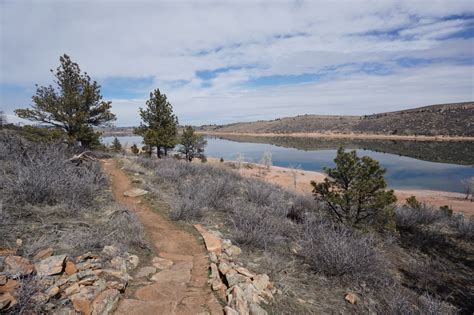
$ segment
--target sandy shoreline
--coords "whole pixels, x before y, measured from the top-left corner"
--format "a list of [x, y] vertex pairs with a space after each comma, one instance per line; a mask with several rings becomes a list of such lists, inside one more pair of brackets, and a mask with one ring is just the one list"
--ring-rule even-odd
[[399, 140], [422, 141], [474, 141], [474, 137], [452, 136], [416, 136], [394, 135], [361, 134], [320, 133], [289, 133], [285, 134], [275, 133], [243, 133], [221, 132], [208, 131], [206, 132], [197, 130], [197, 133], [213, 136], [241, 136], [264, 137], [275, 137], [316, 138], [343, 139], [362, 139], [385, 140]]
[[[312, 180], [319, 182], [324, 181], [325, 175], [320, 172], [301, 170], [296, 170], [296, 188], [294, 178], [294, 171], [288, 168], [273, 166], [268, 171], [263, 171], [263, 166], [252, 163], [244, 163], [244, 166], [239, 171], [241, 175], [249, 177], [256, 177], [275, 184], [287, 189], [296, 191], [300, 193], [311, 193], [312, 189], [310, 183]], [[466, 215], [474, 215], [474, 202], [464, 199], [464, 194], [452, 192], [430, 190], [396, 189], [395, 192], [399, 203], [403, 203], [409, 196], [415, 196], [420, 201], [435, 207], [446, 205], [450, 206], [455, 212], [462, 213]], [[220, 164], [219, 160], [214, 158], [208, 158], [210, 164]], [[225, 161], [228, 162], [236, 163], [232, 161]]]

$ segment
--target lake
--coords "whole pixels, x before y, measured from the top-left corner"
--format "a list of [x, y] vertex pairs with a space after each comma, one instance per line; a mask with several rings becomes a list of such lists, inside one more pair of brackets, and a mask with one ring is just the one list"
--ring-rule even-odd
[[[258, 163], [265, 151], [271, 152], [273, 165], [284, 167], [296, 167], [306, 170], [322, 172], [324, 167], [333, 167], [337, 148], [341, 146], [348, 149], [355, 149], [359, 156], [368, 156], [379, 161], [382, 166], [387, 169], [386, 177], [389, 187], [399, 189], [423, 189], [458, 192], [462, 192], [461, 180], [474, 176], [474, 142], [447, 142], [372, 140], [323, 139], [282, 137], [256, 137], [226, 136], [226, 138], [218, 137], [207, 137], [206, 155], [210, 157], [221, 158], [225, 160], [235, 160], [240, 155], [244, 156], [245, 161]], [[130, 146], [135, 143], [140, 146], [142, 137], [132, 136], [118, 137], [123, 146]], [[111, 143], [114, 137], [103, 137], [103, 142], [107, 144]]]

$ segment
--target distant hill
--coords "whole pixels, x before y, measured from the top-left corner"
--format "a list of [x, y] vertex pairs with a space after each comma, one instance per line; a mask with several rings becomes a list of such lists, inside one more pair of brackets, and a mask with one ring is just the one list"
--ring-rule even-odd
[[412, 136], [416, 135], [431, 136], [455, 136], [474, 137], [474, 102], [432, 105], [418, 108], [370, 115], [357, 116], [302, 115], [294, 117], [288, 117], [266, 121], [246, 122], [223, 125], [207, 125], [199, 127], [200, 131], [230, 133], [271, 133], [280, 134], [303, 133], [344, 133], [387, 135], [395, 135]]

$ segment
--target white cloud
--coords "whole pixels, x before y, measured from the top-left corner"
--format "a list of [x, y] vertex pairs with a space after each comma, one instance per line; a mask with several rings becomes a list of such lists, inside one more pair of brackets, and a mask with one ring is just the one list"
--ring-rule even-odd
[[[48, 70], [57, 66], [59, 54], [67, 53], [98, 81], [108, 77], [153, 77], [155, 85], [166, 92], [183, 122], [205, 123], [267, 118], [300, 113], [351, 114], [368, 113], [413, 106], [473, 99], [473, 66], [459, 64], [459, 60], [472, 59], [473, 39], [444, 39], [469, 26], [466, 16], [472, 16], [474, 9], [471, 1], [413, 0], [395, 1], [222, 1], [83, 1], [65, 2], [56, 0], [38, 1], [6, 1], [0, 2], [0, 46], [0, 84], [19, 85], [31, 88], [34, 83], [49, 84], [53, 80]], [[244, 83], [250, 78], [275, 75], [296, 75], [325, 71], [336, 66], [327, 78], [318, 83], [268, 88], [251, 88]], [[118, 125], [137, 124], [137, 107], [144, 104], [144, 100], [115, 100], [113, 107], [119, 118]], [[203, 81], [196, 76], [196, 71], [236, 66], [251, 65], [255, 67], [220, 73], [211, 82], [213, 86], [202, 88]], [[355, 72], [360, 63], [379, 63], [391, 68], [391, 75], [360, 74]], [[28, 105], [28, 97], [0, 95], [0, 105], [10, 113], [13, 107]], [[439, 59], [436, 63], [422, 67], [404, 68], [395, 63], [398, 58]], [[171, 81], [190, 81], [186, 86], [178, 86]], [[397, 31], [400, 37], [390, 35]]]

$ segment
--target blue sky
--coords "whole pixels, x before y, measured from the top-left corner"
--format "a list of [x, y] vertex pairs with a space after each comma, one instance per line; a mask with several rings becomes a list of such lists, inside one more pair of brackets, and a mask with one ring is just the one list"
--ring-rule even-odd
[[7, 114], [10, 121], [19, 121], [13, 114], [13, 109], [29, 106], [37, 84], [46, 85], [54, 83], [49, 69], [57, 67], [60, 55], [66, 53], [101, 84], [104, 99], [111, 100], [119, 127], [139, 124], [138, 108], [144, 105], [150, 92], [157, 88], [166, 93], [182, 123], [203, 124], [267, 119], [302, 114], [367, 114], [446, 102], [472, 101], [474, 97], [474, 5], [471, 1], [412, 0], [388, 1], [359, 0], [349, 1], [199, 1], [86, 1], [62, 2], [57, 0], [33, 1], [0, 1], [0, 106]]

